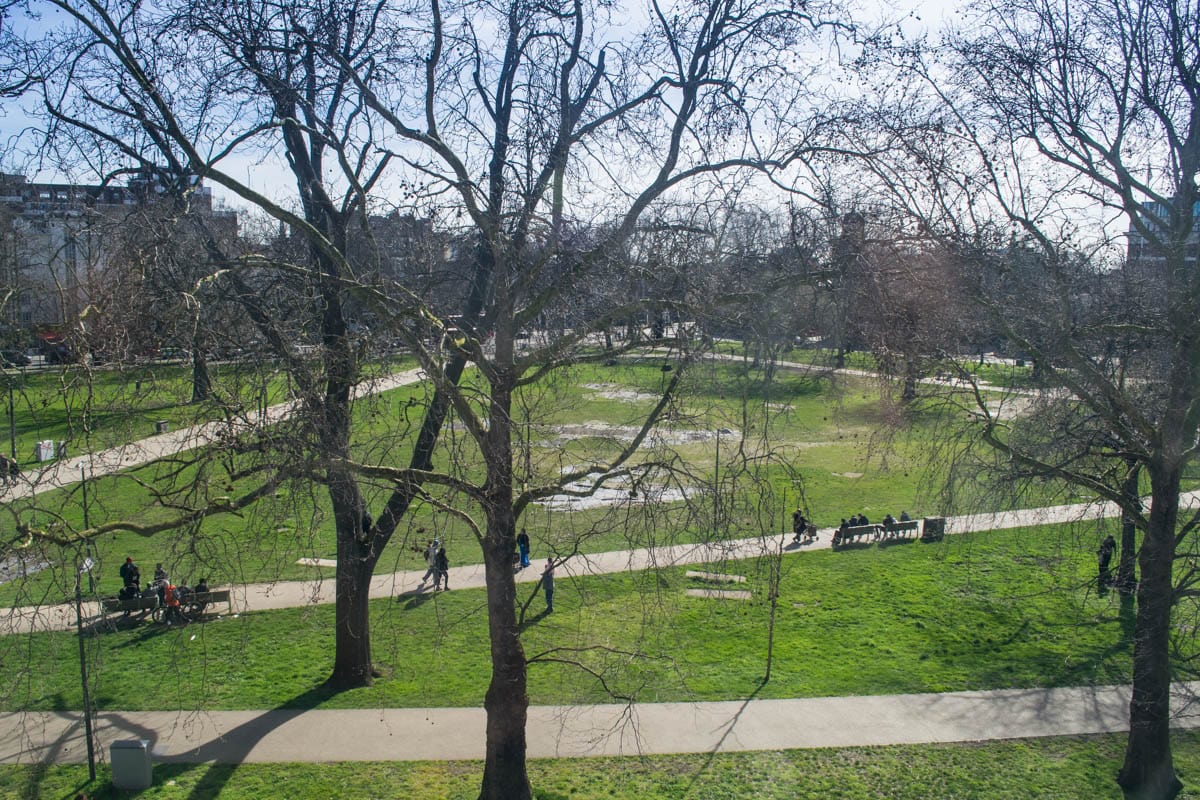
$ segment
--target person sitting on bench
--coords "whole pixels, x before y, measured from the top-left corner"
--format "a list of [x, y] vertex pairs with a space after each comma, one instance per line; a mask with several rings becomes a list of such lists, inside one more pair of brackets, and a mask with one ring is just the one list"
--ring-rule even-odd
[[[210, 591], [206, 577], [202, 577], [192, 590], [192, 594], [193, 598], [203, 593], [205, 594]], [[203, 614], [208, 604], [207, 600], [203, 600], [195, 599], [194, 606], [199, 614]]]

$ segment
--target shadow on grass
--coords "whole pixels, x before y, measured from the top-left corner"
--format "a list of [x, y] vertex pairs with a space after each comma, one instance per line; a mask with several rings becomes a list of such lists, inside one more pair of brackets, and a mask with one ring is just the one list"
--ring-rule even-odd
[[[200, 766], [203, 771], [187, 796], [189, 800], [207, 800], [220, 794], [255, 747], [269, 734], [338, 693], [322, 684], [285, 701], [274, 708], [264, 711], [243, 723], [219, 734], [195, 748], [176, 755], [155, 755], [156, 783], [160, 785]], [[139, 736], [154, 742], [156, 738], [154, 731], [145, 731]]]
[[402, 603], [404, 610], [414, 610], [419, 608], [433, 598], [437, 594], [431, 587], [427, 587], [423, 585], [416, 589], [402, 593], [397, 596], [397, 602]]
[[543, 610], [538, 613], [528, 617], [523, 618], [519, 623], [518, 628], [521, 633], [524, 633], [526, 629], [540, 622], [547, 617], [551, 612], [547, 609], [543, 608]]
[[696, 771], [683, 794], [686, 798], [692, 796], [692, 792], [700, 778], [710, 767], [714, 758], [722, 751], [725, 742], [733, 734], [738, 722], [748, 706], [762, 690], [766, 683], [766, 679], [760, 679], [758, 685], [752, 693], [742, 701], [736, 712], [730, 717], [720, 738], [712, 749], [707, 752], [702, 767]]
[[894, 546], [915, 544], [918, 540], [915, 538], [890, 538], [888, 539], [882, 539], [877, 543], [880, 549], [886, 549]]

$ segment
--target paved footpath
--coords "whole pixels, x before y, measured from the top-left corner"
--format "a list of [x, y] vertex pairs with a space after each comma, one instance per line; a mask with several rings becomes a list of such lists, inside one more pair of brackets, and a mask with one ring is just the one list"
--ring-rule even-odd
[[[528, 756], [535, 758], [740, 751], [957, 742], [1119, 732], [1127, 730], [1129, 687], [1092, 687], [695, 703], [531, 707], [528, 724]], [[484, 758], [485, 714], [481, 708], [430, 708], [422, 709], [133, 712], [102, 712], [96, 722], [98, 749], [106, 755], [113, 740], [146, 739], [157, 762], [199, 763], [469, 760]], [[78, 763], [87, 759], [83, 724], [78, 712], [0, 713], [0, 763]], [[1200, 728], [1200, 713], [1192, 704], [1200, 683], [1177, 684], [1173, 704], [1176, 727]]]
[[[144, 465], [178, 453], [200, 448], [258, 428], [273, 425], [287, 418], [297, 408], [298, 400], [267, 407], [260, 414], [213, 421], [153, 436], [104, 450], [55, 461], [44, 467], [26, 471], [15, 485], [0, 490], [6, 502], [43, 492], [68, 487], [78, 482], [85, 476], [93, 478]], [[414, 369], [364, 381], [355, 387], [355, 397], [360, 398], [387, 391], [418, 382], [425, 376], [422, 370]]]
[[[772, 534], [708, 544], [683, 544], [656, 548], [574, 555], [556, 570], [559, 579], [697, 564], [718, 564], [722, 562], [831, 548], [834, 528], [820, 530], [816, 542], [800, 545], [792, 543], [792, 534]], [[948, 535], [1107, 518], [1120, 513], [1113, 504], [1077, 504], [946, 518]], [[231, 587], [234, 612], [261, 611], [334, 602], [334, 582], [331, 577], [316, 580], [245, 584]], [[34, 631], [67, 630], [75, 627], [75, 605], [66, 604], [0, 609], [0, 635]], [[375, 575], [371, 582], [370, 597], [383, 598], [429, 590], [429, 585], [421, 581], [424, 569]], [[450, 589], [485, 587], [483, 564], [470, 564], [449, 569]], [[536, 564], [516, 574], [517, 583], [534, 583], [540, 579], [540, 565]], [[83, 603], [85, 620], [100, 616], [98, 602]], [[1198, 503], [1200, 492], [1184, 496], [1184, 505]]]

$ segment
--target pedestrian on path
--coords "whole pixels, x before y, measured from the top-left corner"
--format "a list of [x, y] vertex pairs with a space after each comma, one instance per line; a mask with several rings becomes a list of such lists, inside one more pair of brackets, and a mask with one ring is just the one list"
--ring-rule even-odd
[[554, 582], [555, 568], [553, 559], [548, 559], [544, 570], [542, 574], [541, 582], [545, 593], [546, 607], [547, 614], [553, 611]]
[[520, 564], [521, 568], [525, 568], [531, 565], [529, 557], [530, 551], [530, 541], [525, 528], [522, 528], [516, 539], [517, 544], [520, 556]]
[[423, 552], [425, 560], [427, 564], [427, 569], [421, 580], [422, 585], [432, 576], [436, 576], [436, 559], [440, 544], [439, 540], [435, 539], [429, 541]]
[[434, 582], [434, 587], [435, 591], [439, 589], [440, 584], [444, 583], [444, 589], [449, 591], [448, 580], [448, 574], [449, 564], [447, 555], [444, 547], [440, 547], [435, 557]]
[[21, 472], [18, 462], [0, 453], [0, 481], [5, 486], [16, 485], [20, 477]]
[[1111, 559], [1115, 550], [1116, 544], [1113, 536], [1110, 533], [1103, 541], [1097, 552], [1098, 560], [1098, 580], [1101, 587], [1107, 586], [1111, 582], [1110, 567]]

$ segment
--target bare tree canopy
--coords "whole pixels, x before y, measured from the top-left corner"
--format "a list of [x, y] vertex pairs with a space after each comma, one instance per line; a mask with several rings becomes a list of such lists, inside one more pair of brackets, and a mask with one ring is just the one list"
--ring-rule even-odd
[[[867, 111], [852, 113], [848, 149], [857, 153], [887, 197], [911, 215], [913, 229], [937, 238], [957, 252], [979, 307], [1020, 351], [1033, 359], [1047, 382], [1070, 391], [1047, 397], [1042, 434], [1069, 432], [1055, 445], [988, 412], [981, 398], [978, 418], [985, 438], [1020, 472], [1058, 477], [1120, 505], [1127, 521], [1142, 532], [1130, 738], [1119, 781], [1129, 797], [1171, 797], [1179, 790], [1168, 739], [1171, 607], [1192, 594], [1195, 514], [1180, 508], [1180, 479], [1195, 457], [1200, 407], [1200, 273], [1196, 262], [1197, 181], [1200, 174], [1200, 7], [1176, 0], [1041, 0], [1011, 4], [976, 3], [961, 27], [936, 46], [900, 42], [868, 52], [863, 63], [869, 75], [898, 77]], [[1139, 471], [1148, 479], [1152, 504], [1143, 510], [1136, 490]]]
[[[833, 33], [844, 27], [831, 4], [723, 0], [651, 4], [634, 20], [609, 2], [274, 2], [259, 0], [173, 2], [129, 6], [94, 0], [53, 0], [66, 19], [24, 45], [27, 56], [3, 86], [38, 88], [46, 125], [43, 151], [61, 166], [109, 177], [150, 168], [182, 198], [203, 179], [278, 220], [284, 232], [271, 248], [236, 254], [211, 237], [204, 242], [211, 273], [200, 282], [221, 283], [288, 371], [300, 409], [288, 438], [265, 434], [247, 450], [263, 453], [263, 493], [283, 479], [303, 478], [327, 489], [337, 530], [337, 623], [332, 685], [346, 687], [371, 682], [367, 595], [373, 568], [414, 502], [428, 503], [469, 523], [479, 538], [487, 571], [493, 681], [487, 694], [488, 748], [481, 797], [531, 797], [525, 767], [526, 672], [511, 563], [518, 520], [529, 504], [583, 478], [593, 486], [648, 465], [631, 463], [647, 433], [670, 405], [683, 370], [676, 370], [630, 445], [613, 456], [519, 488], [515, 479], [514, 399], [564, 366], [611, 358], [647, 345], [669, 347], [680, 368], [694, 355], [691, 326], [642, 328], [643, 314], [693, 323], [716, 300], [682, 270], [627, 273], [627, 249], [643, 217], [669, 203], [705, 203], [726, 182], [773, 174], [802, 161], [807, 152], [808, 112], [818, 94], [809, 82]], [[352, 398], [367, 366], [353, 328], [360, 311], [413, 351], [434, 389], [407, 465], [359, 462], [352, 451]], [[370, 217], [390, 208], [428, 220], [454, 242], [456, 281], [431, 290], [402, 268], [386, 275], [355, 255], [379, 252]], [[485, 467], [482, 479], [469, 479], [461, 465], [434, 465], [439, 435], [451, 415], [471, 439]], [[291, 190], [244, 181], [239, 166], [257, 158], [286, 164]], [[259, 287], [272, 275], [293, 288], [286, 317]], [[485, 518], [481, 525], [426, 487], [435, 487], [471, 501]], [[595, 338], [624, 323], [628, 334], [610, 353], [596, 350]], [[366, 486], [387, 487], [373, 521], [366, 504]], [[319, 348], [318, 369], [300, 359], [299, 345]], [[517, 342], [529, 327], [549, 332], [528, 346]], [[477, 370], [481, 383], [459, 388], [467, 365]]]

